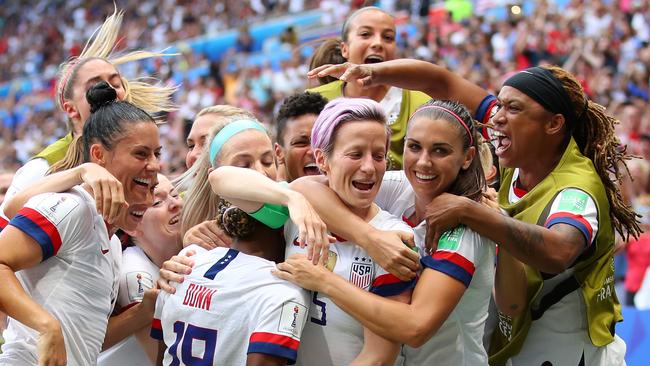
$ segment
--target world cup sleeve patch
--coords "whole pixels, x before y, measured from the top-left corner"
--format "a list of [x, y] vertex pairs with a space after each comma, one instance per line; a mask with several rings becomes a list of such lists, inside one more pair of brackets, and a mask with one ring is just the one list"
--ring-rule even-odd
[[561, 193], [560, 199], [558, 207], [558, 211], [565, 211], [575, 213], [583, 213], [586, 209], [589, 197], [585, 192], [578, 190], [572, 189], [568, 189]]
[[461, 225], [451, 230], [444, 232], [440, 238], [438, 244], [437, 250], [458, 251], [463, 234], [465, 230], [465, 227]]
[[280, 321], [277, 332], [289, 335], [295, 338], [300, 338], [303, 326], [306, 320], [307, 310], [306, 306], [293, 301], [288, 301], [282, 304]]
[[53, 194], [46, 197], [39, 203], [36, 209], [48, 219], [53, 225], [58, 226], [79, 204], [76, 200], [66, 195]]
[[134, 271], [126, 274], [126, 278], [127, 290], [129, 299], [129, 303], [138, 302], [142, 301], [145, 291], [154, 287], [154, 283], [152, 277], [149, 273], [141, 271]]

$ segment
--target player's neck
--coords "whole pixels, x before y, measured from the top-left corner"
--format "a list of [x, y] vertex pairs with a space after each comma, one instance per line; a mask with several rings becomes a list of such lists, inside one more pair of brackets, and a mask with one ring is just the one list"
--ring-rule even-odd
[[277, 231], [263, 225], [257, 225], [255, 232], [248, 239], [234, 239], [232, 243], [231, 248], [239, 251], [245, 254], [256, 256], [278, 263], [284, 261], [285, 244], [280, 235]]

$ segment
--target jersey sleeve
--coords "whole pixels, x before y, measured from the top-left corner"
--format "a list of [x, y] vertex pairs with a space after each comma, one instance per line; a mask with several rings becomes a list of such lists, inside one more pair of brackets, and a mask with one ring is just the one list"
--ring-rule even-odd
[[383, 210], [393, 213], [392, 206], [404, 191], [409, 189], [410, 185], [403, 171], [387, 171], [384, 176], [378, 193], [375, 199], [375, 203]]
[[[484, 124], [488, 124], [498, 109], [496, 108], [497, 104], [497, 100], [495, 96], [490, 94], [485, 97], [481, 102], [478, 107], [475, 114], [474, 119]], [[483, 127], [479, 129], [481, 133], [485, 139], [489, 140], [491, 139], [490, 128]]]
[[161, 319], [164, 306], [165, 302], [170, 295], [164, 291], [160, 291], [156, 300], [155, 308], [151, 326], [150, 336], [155, 339], [162, 341], [164, 340], [163, 335]]
[[[417, 278], [407, 281], [403, 281], [394, 275], [389, 273], [375, 262], [374, 263], [375, 276], [371, 285], [369, 291], [380, 296], [385, 297], [395, 296], [414, 288], [417, 282]], [[406, 224], [397, 218], [392, 217], [382, 225], [381, 230], [392, 230], [408, 232], [412, 233], [414, 231]]]
[[544, 226], [548, 228], [561, 223], [571, 225], [580, 231], [583, 235], [585, 239], [585, 248], [590, 246], [596, 236], [598, 229], [598, 211], [595, 202], [589, 194], [582, 190], [574, 188], [568, 188], [561, 191], [556, 197], [553, 202], [547, 219]]
[[123, 254], [122, 271], [119, 286], [119, 292], [118, 301], [123, 311], [136, 304], [142, 302], [145, 291], [155, 287], [155, 282], [158, 278], [158, 269], [151, 263], [147, 263], [148, 259], [140, 249], [134, 250], [129, 250], [135, 248], [128, 248]]
[[481, 243], [476, 239], [477, 235], [471, 235], [474, 233], [462, 225], [444, 233], [439, 240], [437, 250], [432, 254], [425, 257], [421, 260], [423, 267], [432, 269], [443, 273], [463, 283], [468, 288], [473, 276], [480, 251], [478, 247]]
[[48, 193], [35, 196], [27, 202], [9, 224], [19, 229], [36, 241], [42, 250], [42, 261], [63, 252], [73, 249], [80, 244], [79, 236], [88, 231], [92, 223], [89, 219], [88, 214], [81, 197], [68, 193]]
[[256, 326], [249, 339], [248, 353], [259, 353], [286, 358], [289, 364], [295, 364], [301, 335], [308, 313], [309, 295], [307, 291], [296, 288], [283, 286], [281, 291], [285, 292], [285, 296], [278, 296], [277, 292], [270, 294], [269, 301], [261, 302], [258, 308], [260, 313]]

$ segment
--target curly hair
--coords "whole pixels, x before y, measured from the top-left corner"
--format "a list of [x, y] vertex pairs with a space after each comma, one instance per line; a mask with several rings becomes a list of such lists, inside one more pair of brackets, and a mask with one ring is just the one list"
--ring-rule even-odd
[[636, 238], [641, 232], [637, 215], [630, 206], [625, 203], [618, 183], [623, 177], [624, 172], [629, 173], [625, 162], [631, 158], [622, 145], [615, 132], [615, 125], [620, 122], [607, 114], [604, 107], [588, 99], [580, 83], [572, 74], [557, 66], [545, 66], [562, 84], [570, 99], [575, 111], [583, 111], [576, 121], [567, 121], [567, 137], [572, 136], [576, 142], [582, 154], [591, 160], [605, 188], [610, 206], [610, 217], [616, 230], [622, 237], [627, 238], [631, 235]]
[[323, 96], [317, 93], [303, 92], [291, 95], [285, 99], [278, 112], [276, 119], [276, 136], [277, 142], [281, 145], [283, 145], [283, 134], [289, 119], [299, 117], [303, 115], [310, 114], [319, 115], [328, 102]]

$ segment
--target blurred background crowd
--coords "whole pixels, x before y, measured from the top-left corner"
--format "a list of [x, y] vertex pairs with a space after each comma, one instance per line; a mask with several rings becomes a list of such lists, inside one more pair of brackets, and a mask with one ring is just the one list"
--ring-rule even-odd
[[[416, 0], [379, 0], [375, 2], [352, 0], [149, 0], [135, 1], [117, 0], [117, 7], [125, 10], [125, 19], [118, 51], [138, 49], [163, 50], [176, 55], [144, 63], [129, 65], [119, 70], [126, 75], [153, 74], [161, 83], [181, 85], [174, 98], [179, 110], [162, 117], [166, 122], [161, 128], [164, 149], [162, 169], [173, 177], [185, 170], [185, 138], [195, 114], [204, 107], [217, 104], [231, 104], [254, 112], [264, 123], [272, 125], [274, 112], [285, 97], [312, 85], [306, 78], [311, 54], [322, 39], [338, 36], [344, 19], [350, 11], [365, 5], [377, 5], [395, 15], [398, 26], [398, 57], [417, 58], [439, 64], [496, 93], [504, 77], [519, 69], [540, 64], [558, 64], [577, 75], [592, 100], [606, 106], [609, 112], [620, 120], [619, 136], [630, 152], [640, 157], [629, 165], [635, 181], [625, 183], [629, 203], [649, 208], [650, 158], [650, 0], [558, 0], [536, 1], [500, 0]], [[65, 117], [56, 107], [53, 97], [56, 72], [61, 62], [79, 53], [92, 33], [113, 10], [113, 3], [101, 0], [0, 0], [0, 196], [9, 182], [9, 176], [42, 148], [65, 134]], [[636, 255], [642, 261], [650, 261], [650, 241]]]

